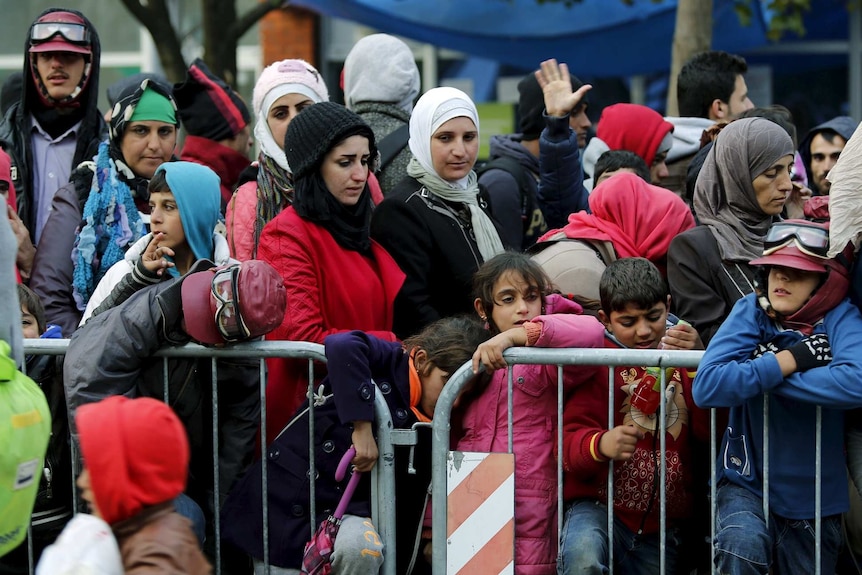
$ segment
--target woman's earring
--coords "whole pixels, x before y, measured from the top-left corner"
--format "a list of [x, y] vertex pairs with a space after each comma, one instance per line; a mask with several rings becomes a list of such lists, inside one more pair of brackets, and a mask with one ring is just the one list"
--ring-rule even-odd
[[480, 316], [480, 320], [484, 322], [484, 329], [488, 330], [490, 327], [486, 316]]

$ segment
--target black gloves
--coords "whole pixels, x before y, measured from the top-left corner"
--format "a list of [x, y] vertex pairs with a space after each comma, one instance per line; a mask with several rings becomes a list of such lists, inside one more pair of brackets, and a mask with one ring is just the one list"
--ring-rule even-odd
[[797, 372], [805, 371], [812, 368], [826, 366], [832, 359], [831, 348], [827, 334], [814, 334], [800, 341], [787, 349], [793, 356], [797, 364]]

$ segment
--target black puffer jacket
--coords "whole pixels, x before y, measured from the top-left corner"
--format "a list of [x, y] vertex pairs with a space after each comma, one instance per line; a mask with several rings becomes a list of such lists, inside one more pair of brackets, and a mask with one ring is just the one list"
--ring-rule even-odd
[[[13, 181], [16, 190], [18, 213], [34, 238], [35, 207], [33, 203], [32, 147], [29, 137], [34, 108], [41, 102], [31, 69], [31, 60], [29, 56], [29, 33], [24, 49], [23, 87], [21, 99], [10, 107], [0, 127], [0, 146], [11, 156]], [[80, 12], [64, 8], [48, 8], [39, 17], [52, 12], [63, 11], [75, 13], [83, 19], [90, 31], [92, 56], [88, 82], [78, 99], [80, 106], [71, 113], [82, 120], [77, 135], [76, 147], [71, 168], [73, 169], [83, 162], [91, 159], [96, 155], [99, 143], [107, 137], [107, 125], [97, 107], [99, 93], [100, 43], [97, 32], [90, 21]], [[67, 182], [58, 182], [61, 186]]]

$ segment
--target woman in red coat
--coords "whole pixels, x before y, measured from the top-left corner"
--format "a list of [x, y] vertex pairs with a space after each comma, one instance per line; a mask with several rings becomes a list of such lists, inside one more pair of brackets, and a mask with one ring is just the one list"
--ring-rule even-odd
[[[324, 102], [309, 106], [290, 123], [285, 137], [284, 150], [294, 174], [295, 201], [267, 225], [261, 235], [259, 258], [273, 265], [282, 275], [287, 291], [287, 309], [281, 325], [268, 335], [267, 339], [322, 343], [327, 334], [359, 329], [386, 340], [397, 340], [392, 330], [393, 302], [406, 277], [390, 255], [368, 236], [372, 205], [367, 180], [377, 151], [372, 130], [360, 117], [339, 104]], [[304, 398], [308, 387], [308, 369], [306, 360], [270, 359], [267, 389], [267, 441], [271, 442], [288, 421]], [[317, 365], [315, 375], [322, 379], [324, 368]]]

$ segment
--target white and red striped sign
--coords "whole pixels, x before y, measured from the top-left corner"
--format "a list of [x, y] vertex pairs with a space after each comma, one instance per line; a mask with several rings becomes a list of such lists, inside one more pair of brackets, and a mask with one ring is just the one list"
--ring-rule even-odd
[[514, 455], [503, 453], [476, 453], [455, 451], [449, 453], [447, 465], [447, 575], [493, 575], [514, 573]]

